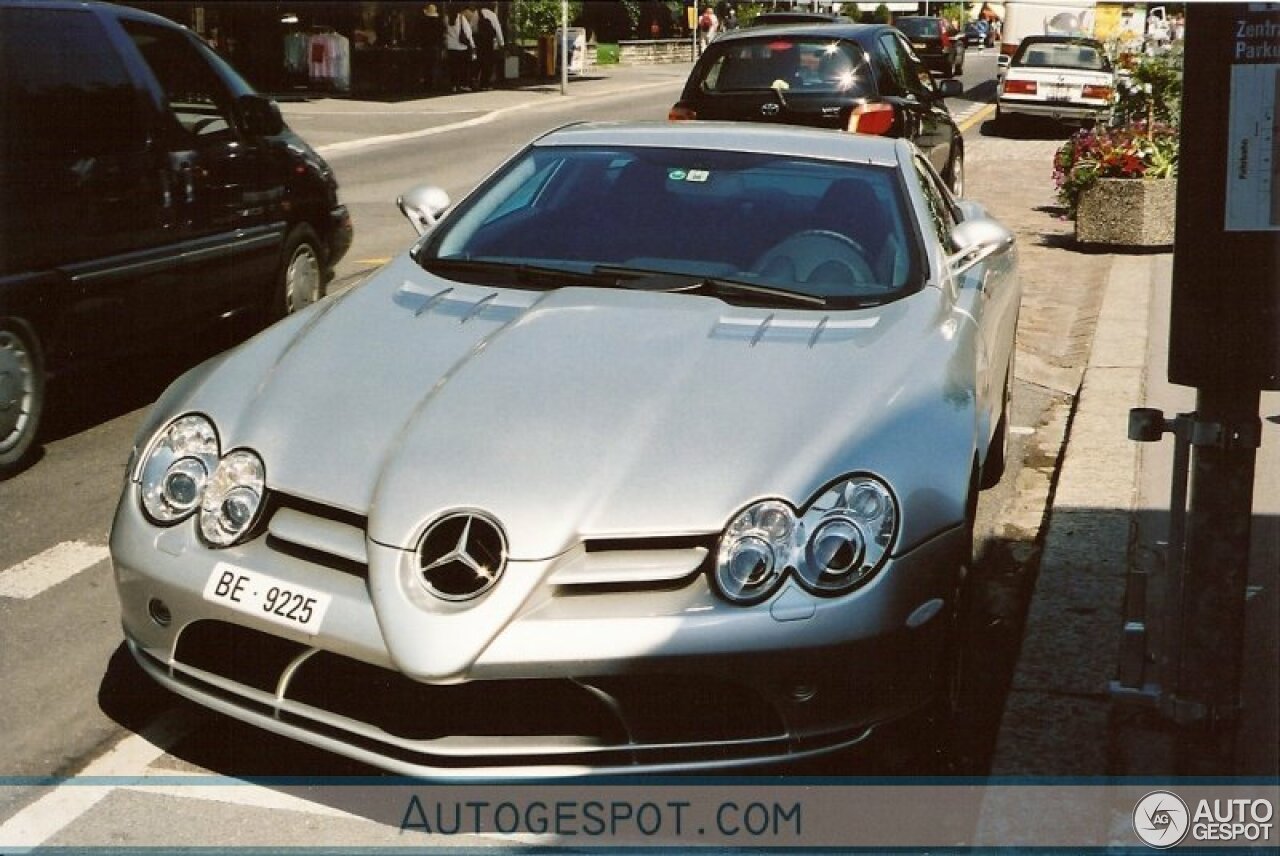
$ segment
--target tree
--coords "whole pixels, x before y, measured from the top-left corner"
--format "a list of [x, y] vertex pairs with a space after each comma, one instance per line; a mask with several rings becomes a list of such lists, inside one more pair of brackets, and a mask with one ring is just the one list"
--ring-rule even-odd
[[[561, 0], [517, 0], [512, 4], [511, 21], [516, 38], [533, 39], [540, 35], [551, 34], [561, 25]], [[581, 18], [583, 3], [579, 0], [569, 3], [569, 18], [571, 25]]]
[[887, 5], [881, 2], [875, 9], [873, 15], [874, 22], [887, 24], [892, 22], [892, 15]]

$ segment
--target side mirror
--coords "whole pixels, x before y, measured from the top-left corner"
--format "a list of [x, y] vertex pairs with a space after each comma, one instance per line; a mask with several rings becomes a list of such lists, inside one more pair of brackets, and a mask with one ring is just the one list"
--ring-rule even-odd
[[962, 220], [966, 221], [989, 218], [989, 214], [985, 206], [973, 199], [960, 199], [955, 201], [961, 212]]
[[1002, 53], [997, 56], [997, 66], [996, 73], [997, 77], [1003, 76], [1007, 71], [1010, 66], [1011, 61], [1011, 57]]
[[257, 94], [246, 94], [239, 97], [236, 102], [243, 128], [248, 135], [256, 137], [270, 137], [280, 134], [286, 126], [278, 105], [275, 101]]
[[426, 234], [439, 220], [452, 204], [446, 191], [436, 186], [428, 185], [418, 185], [405, 192], [397, 198], [397, 205], [402, 213], [412, 224], [419, 236]]
[[946, 260], [954, 275], [958, 276], [991, 256], [1008, 251], [1013, 247], [1015, 239], [1013, 233], [994, 220], [986, 217], [962, 221], [952, 230], [952, 241], [960, 249]]
[[948, 78], [940, 81], [938, 85], [938, 90], [940, 98], [955, 97], [960, 96], [963, 92], [963, 85], [961, 81], [954, 78]]

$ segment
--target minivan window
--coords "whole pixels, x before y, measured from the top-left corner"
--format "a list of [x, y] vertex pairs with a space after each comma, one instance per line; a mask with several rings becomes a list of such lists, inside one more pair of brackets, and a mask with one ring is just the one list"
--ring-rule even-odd
[[209, 143], [236, 138], [231, 92], [184, 32], [137, 21], [122, 19], [121, 24], [132, 39], [162, 87], [170, 109], [181, 130], [192, 142]]
[[701, 79], [696, 81], [702, 92], [717, 93], [774, 89], [787, 92], [816, 93], [836, 92], [848, 95], [871, 94], [873, 90], [865, 55], [857, 44], [832, 38], [779, 36], [779, 37], [735, 41], [718, 46], [712, 59], [703, 65]]
[[0, 129], [5, 163], [33, 156], [55, 159], [142, 151], [146, 143], [138, 93], [95, 16], [85, 11], [0, 7]]

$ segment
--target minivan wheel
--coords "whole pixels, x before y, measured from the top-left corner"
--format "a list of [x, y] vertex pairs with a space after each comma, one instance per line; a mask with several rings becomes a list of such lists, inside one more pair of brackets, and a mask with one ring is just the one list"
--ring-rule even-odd
[[279, 318], [297, 311], [319, 300], [323, 295], [323, 272], [318, 239], [308, 226], [300, 225], [291, 232], [284, 246], [281, 259], [281, 266], [277, 279], [274, 316]]
[[0, 480], [16, 473], [23, 463], [35, 440], [39, 427], [45, 396], [45, 385], [43, 359], [37, 339], [24, 323], [14, 320], [0, 319]]

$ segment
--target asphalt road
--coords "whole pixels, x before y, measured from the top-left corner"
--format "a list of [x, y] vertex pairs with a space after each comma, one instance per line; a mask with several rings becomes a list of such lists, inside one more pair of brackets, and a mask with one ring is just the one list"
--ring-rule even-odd
[[[133, 669], [121, 652], [116, 603], [105, 546], [134, 432], [147, 404], [181, 371], [233, 342], [242, 331], [226, 329], [195, 337], [187, 351], [124, 360], [83, 375], [56, 379], [51, 388], [49, 427], [41, 453], [31, 467], [0, 486], [0, 583], [17, 568], [39, 567], [44, 587], [28, 592], [0, 592], [0, 719], [6, 736], [0, 754], [0, 777], [51, 776], [106, 769], [137, 773], [156, 762], [179, 771], [212, 771], [221, 775], [337, 775], [372, 772], [325, 754], [294, 745], [193, 708], [156, 689]], [[1063, 392], [1019, 380], [1013, 395], [1013, 465], [1000, 486], [982, 496], [978, 525], [981, 595], [989, 607], [975, 619], [971, 641], [984, 663], [969, 712], [962, 763], [967, 771], [980, 772], [989, 754], [1017, 648], [1039, 521], [1049, 490], [1067, 412]], [[356, 242], [334, 284], [346, 288], [411, 243], [415, 234], [393, 205], [396, 194], [413, 184], [429, 180], [458, 197], [530, 137], [572, 119], [662, 117], [678, 91], [679, 78], [673, 75], [671, 88], [597, 99], [585, 104], [571, 100], [397, 145], [330, 155], [356, 223]], [[966, 98], [953, 100], [953, 113], [971, 112], [992, 92], [993, 54], [970, 55], [965, 74]], [[858, 772], [940, 773], [937, 758], [907, 755], [854, 759]], [[1045, 140], [991, 140], [975, 127], [966, 137], [972, 163], [997, 161], [994, 147], [1045, 147]], [[969, 193], [997, 208], [1004, 191], [987, 171], [969, 167]], [[7, 789], [0, 783], [0, 826], [38, 793], [30, 789]], [[147, 730], [165, 749], [133, 756], [122, 753], [138, 730]], [[1037, 344], [1020, 340], [1020, 357]], [[466, 110], [439, 121], [465, 121]], [[155, 737], [157, 728], [185, 736]], [[294, 122], [305, 137], [306, 121]], [[828, 766], [819, 772], [852, 771]]]

